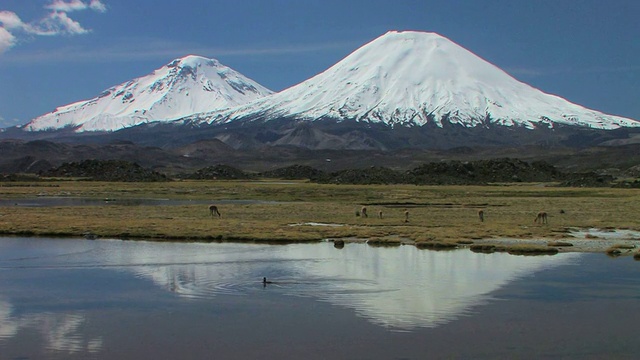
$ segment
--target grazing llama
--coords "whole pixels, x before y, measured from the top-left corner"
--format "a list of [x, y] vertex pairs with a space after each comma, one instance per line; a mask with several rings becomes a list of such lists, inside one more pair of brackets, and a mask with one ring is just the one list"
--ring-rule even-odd
[[214, 217], [216, 214], [219, 217], [221, 217], [221, 215], [219, 211], [218, 210], [217, 206], [213, 205], [210, 205], [209, 208], [210, 212], [210, 216]]
[[542, 211], [540, 211], [537, 215], [535, 219], [534, 218], [534, 223], [546, 224], [548, 223], [547, 214], [546, 212]]

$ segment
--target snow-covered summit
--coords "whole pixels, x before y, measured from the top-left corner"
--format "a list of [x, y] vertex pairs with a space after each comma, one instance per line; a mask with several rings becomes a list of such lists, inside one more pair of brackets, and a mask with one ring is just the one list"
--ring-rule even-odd
[[257, 118], [268, 120], [283, 117], [311, 120], [327, 118], [368, 122], [382, 122], [392, 125], [423, 125], [431, 121], [441, 126], [444, 121], [469, 127], [482, 126], [490, 124], [511, 126], [516, 125], [532, 128], [539, 126], [551, 126], [555, 123], [603, 129], [612, 129], [624, 126], [640, 126], [639, 121], [606, 114], [577, 105], [557, 96], [547, 94], [515, 79], [500, 69], [446, 38], [434, 33], [410, 31], [391, 31], [361, 47], [327, 70], [293, 87], [234, 109], [195, 116], [190, 119], [212, 123], [227, 122], [242, 118]]
[[107, 89], [95, 98], [60, 107], [50, 113], [40, 116], [24, 126], [24, 130], [35, 131], [72, 127], [79, 131], [113, 131], [151, 121], [169, 121], [196, 113], [231, 108], [270, 94], [270, 90], [215, 60], [193, 55], [190, 55], [173, 61], [150, 74]]

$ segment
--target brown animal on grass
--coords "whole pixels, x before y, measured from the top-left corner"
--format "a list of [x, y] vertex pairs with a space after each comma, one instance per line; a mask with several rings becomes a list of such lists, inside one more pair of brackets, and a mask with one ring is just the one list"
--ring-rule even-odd
[[534, 223], [546, 224], [548, 223], [547, 214], [546, 212], [542, 211], [540, 211], [537, 215], [535, 219], [534, 218]]
[[484, 221], [484, 212], [483, 210], [479, 210], [478, 213], [479, 220], [482, 222]]
[[405, 223], [409, 222], [409, 211], [407, 210], [406, 209], [404, 213], [405, 217], [404, 221]]
[[367, 212], [367, 210], [366, 206], [363, 206], [360, 211], [361, 216], [366, 217], [368, 217]]
[[221, 215], [216, 205], [210, 205], [209, 208], [210, 212], [210, 216], [214, 217], [214, 215], [218, 215], [216, 216], [221, 217]]
[[383, 217], [383, 211], [381, 210], [379, 210], [378, 214], [380, 219], [384, 218]]

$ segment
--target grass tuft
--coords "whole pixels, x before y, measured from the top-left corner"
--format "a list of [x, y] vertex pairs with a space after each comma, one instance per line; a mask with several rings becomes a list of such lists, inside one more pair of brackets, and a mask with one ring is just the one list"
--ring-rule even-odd
[[496, 246], [494, 245], [480, 244], [474, 244], [470, 246], [470, 250], [477, 253], [492, 253], [496, 251]]
[[605, 252], [608, 256], [612, 257], [616, 257], [621, 255], [622, 253], [621, 249], [610, 247]]
[[627, 253], [627, 254], [631, 251], [629, 250], [635, 249], [635, 246], [630, 244], [615, 244], [608, 248], [605, 252], [608, 256], [615, 257], [622, 255], [623, 253]]
[[462, 245], [469, 245], [474, 244], [474, 241], [472, 240], [460, 240], [456, 241], [457, 244]]
[[414, 245], [419, 249], [442, 250], [449, 250], [458, 248], [458, 244], [454, 242], [434, 241], [431, 241], [427, 242], [418, 242]]
[[514, 255], [553, 255], [559, 252], [557, 248], [543, 246], [530, 244], [521, 244], [499, 245], [483, 245], [477, 244], [470, 246], [471, 251], [482, 253], [505, 252]]
[[563, 241], [552, 241], [548, 243], [547, 246], [554, 247], [569, 247], [574, 246], [572, 243]]
[[634, 249], [635, 247], [634, 245], [630, 244], [614, 244], [616, 245], [612, 245], [611, 248], [618, 249], [623, 249], [627, 250]]
[[372, 238], [367, 241], [367, 245], [374, 247], [394, 247], [402, 245], [401, 241], [397, 239]]

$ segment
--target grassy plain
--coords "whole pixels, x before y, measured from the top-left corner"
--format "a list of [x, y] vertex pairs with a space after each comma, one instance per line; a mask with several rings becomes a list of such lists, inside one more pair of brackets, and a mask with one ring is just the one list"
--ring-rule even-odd
[[[44, 182], [0, 184], [0, 200], [10, 200], [8, 204], [0, 207], [0, 233], [12, 235], [61, 236], [80, 236], [91, 233], [103, 238], [149, 239], [179, 241], [249, 241], [262, 242], [317, 241], [328, 238], [357, 239], [373, 239], [375, 243], [416, 242], [469, 243], [480, 238], [567, 239], [569, 228], [611, 228], [640, 230], [640, 191], [632, 189], [551, 187], [540, 184], [507, 184], [488, 186], [339, 185], [314, 184], [306, 182], [260, 181], [181, 181], [157, 183], [115, 183], [61, 180]], [[20, 201], [38, 197], [71, 197], [115, 200], [106, 205], [39, 207], [19, 206]], [[192, 205], [118, 205], [124, 199], [167, 199], [200, 201]], [[211, 218], [204, 200], [219, 206], [222, 218]], [[533, 222], [537, 212], [542, 210], [548, 213], [548, 224], [540, 225]], [[369, 217], [357, 217], [356, 211], [367, 205]], [[250, 204], [228, 202], [232, 200], [258, 200], [263, 202]], [[478, 221], [478, 209], [484, 209], [484, 222]], [[405, 223], [405, 210], [409, 211], [409, 221]], [[377, 217], [381, 209], [383, 218]]]

